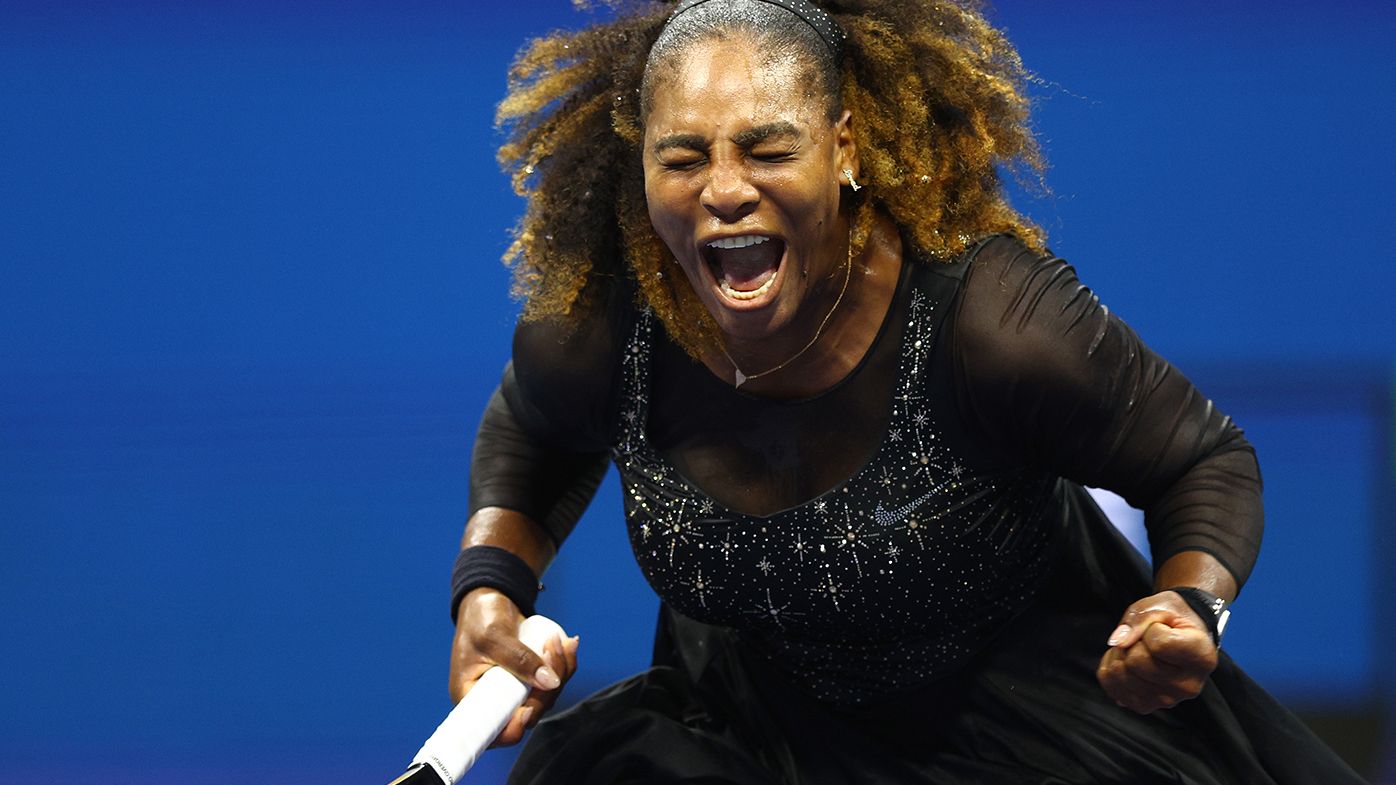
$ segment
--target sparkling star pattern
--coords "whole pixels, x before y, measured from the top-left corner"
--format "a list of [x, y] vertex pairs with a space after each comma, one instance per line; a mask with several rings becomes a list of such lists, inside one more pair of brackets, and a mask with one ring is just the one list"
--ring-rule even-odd
[[914, 288], [905, 326], [888, 432], [872, 459], [847, 481], [808, 502], [764, 518], [725, 508], [683, 478], [648, 442], [649, 360], [656, 320], [644, 313], [623, 350], [620, 413], [612, 455], [621, 473], [631, 543], [644, 576], [661, 597], [680, 612], [707, 623], [733, 627], [757, 648], [806, 684], [817, 696], [836, 703], [854, 703], [930, 680], [964, 659], [1025, 605], [1044, 572], [1051, 529], [1035, 517], [1053, 485], [1040, 474], [995, 472], [951, 451], [943, 437], [928, 371], [940, 315], [930, 298]]

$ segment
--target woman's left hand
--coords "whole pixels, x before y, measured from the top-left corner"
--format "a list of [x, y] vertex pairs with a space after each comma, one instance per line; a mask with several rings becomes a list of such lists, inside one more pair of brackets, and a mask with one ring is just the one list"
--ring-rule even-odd
[[1208, 676], [1216, 667], [1218, 660], [1217, 648], [1206, 625], [1177, 593], [1166, 591], [1141, 599], [1129, 607], [1107, 643], [1110, 647], [1102, 658], [1097, 671], [1097, 678], [1107, 694], [1120, 705], [1143, 714], [1170, 707], [1200, 694]]

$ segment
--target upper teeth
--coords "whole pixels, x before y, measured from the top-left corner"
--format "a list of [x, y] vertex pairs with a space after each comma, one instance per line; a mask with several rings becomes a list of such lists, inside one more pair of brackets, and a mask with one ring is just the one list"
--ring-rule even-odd
[[721, 238], [708, 243], [708, 246], [721, 249], [733, 249], [742, 248], [765, 242], [770, 238], [764, 236], [748, 235], [735, 237]]

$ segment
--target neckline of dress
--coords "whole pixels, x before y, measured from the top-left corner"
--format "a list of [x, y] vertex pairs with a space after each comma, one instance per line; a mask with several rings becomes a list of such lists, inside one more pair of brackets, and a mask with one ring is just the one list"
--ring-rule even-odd
[[[631, 427], [639, 429], [640, 448], [694, 496], [711, 501], [716, 509], [700, 518], [696, 522], [714, 522], [747, 520], [766, 523], [828, 499], [864, 477], [887, 447], [890, 437], [890, 429], [900, 410], [894, 403], [898, 391], [906, 381], [905, 353], [911, 349], [915, 289], [910, 271], [913, 261], [904, 259], [897, 289], [874, 342], [855, 369], [837, 384], [815, 396], [794, 400], [772, 399], [743, 395], [776, 405], [787, 405], [810, 402], [829, 394], [849, 381], [869, 360], [873, 352], [880, 344], [894, 317], [904, 303], [906, 312], [898, 349], [897, 366], [893, 384], [887, 390], [887, 415], [882, 434], [863, 460], [853, 472], [817, 495], [767, 514], [747, 513], [733, 508], [717, 499], [681, 471], [649, 442], [647, 431], [650, 411], [647, 391], [651, 388], [654, 341], [650, 340], [644, 375], [645, 399], [642, 414]], [[707, 372], [714, 381], [721, 381]]]

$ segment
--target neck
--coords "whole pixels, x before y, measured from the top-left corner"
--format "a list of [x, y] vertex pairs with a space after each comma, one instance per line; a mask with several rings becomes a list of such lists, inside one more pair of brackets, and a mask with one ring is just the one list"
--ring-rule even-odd
[[857, 366], [874, 341], [894, 295], [902, 258], [899, 234], [890, 220], [878, 219], [867, 242], [857, 255], [850, 256], [845, 248], [840, 248], [846, 263], [835, 266], [819, 288], [818, 303], [802, 309], [801, 317], [789, 326], [781, 340], [729, 341], [725, 350], [704, 359], [711, 372], [732, 384], [742, 379], [741, 390], [770, 397], [809, 397], [835, 385]]

